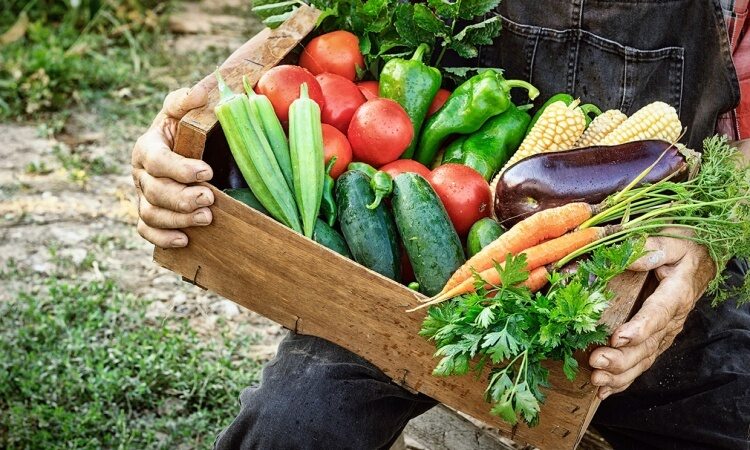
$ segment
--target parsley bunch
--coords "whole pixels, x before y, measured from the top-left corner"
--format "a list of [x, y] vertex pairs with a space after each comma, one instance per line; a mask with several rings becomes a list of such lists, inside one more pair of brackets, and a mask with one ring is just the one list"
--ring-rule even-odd
[[[451, 49], [464, 58], [470, 59], [478, 56], [478, 46], [491, 45], [501, 30], [500, 16], [491, 13], [501, 0], [429, 0], [422, 2], [406, 2], [398, 0], [306, 0], [305, 2], [323, 11], [318, 23], [320, 31], [346, 30], [356, 34], [360, 40], [360, 46], [368, 71], [377, 79], [382, 64], [390, 58], [411, 56], [420, 44], [427, 43], [433, 51], [430, 57], [438, 67], [447, 49]], [[270, 26], [276, 26], [291, 15], [294, 9], [304, 3], [300, 0], [255, 0], [253, 10]]]
[[502, 284], [485, 288], [487, 282], [475, 274], [477, 290], [430, 309], [419, 334], [436, 342], [436, 355], [441, 359], [432, 373], [438, 376], [463, 375], [473, 371], [480, 375], [489, 364], [490, 370], [485, 397], [492, 405], [491, 413], [514, 425], [521, 419], [532, 426], [538, 423], [538, 415], [544, 396], [541, 388], [548, 386], [548, 370], [542, 366], [543, 360], [562, 360], [566, 377], [573, 380], [579, 367], [573, 353], [592, 344], [605, 342], [610, 330], [598, 321], [613, 295], [607, 288], [607, 283], [622, 272], [643, 253], [644, 238], [639, 238], [596, 249], [589, 260], [582, 262], [574, 274], [553, 272], [550, 277], [551, 286], [546, 294], [532, 294], [527, 288], [517, 285], [528, 278], [525, 255], [507, 256], [505, 266], [496, 265]]

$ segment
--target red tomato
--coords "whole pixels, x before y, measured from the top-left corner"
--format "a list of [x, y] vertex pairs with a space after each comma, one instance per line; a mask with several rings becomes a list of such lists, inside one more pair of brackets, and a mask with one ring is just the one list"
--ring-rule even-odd
[[379, 97], [379, 83], [376, 81], [364, 81], [357, 83], [357, 85], [364, 96], [368, 100]]
[[464, 237], [475, 222], [490, 215], [491, 198], [489, 184], [477, 171], [464, 165], [450, 163], [441, 166], [432, 171], [429, 181], [440, 198], [456, 230], [460, 236]]
[[275, 112], [280, 121], [284, 123], [288, 123], [288, 112], [290, 104], [300, 96], [300, 87], [303, 83], [307, 83], [309, 97], [314, 100], [320, 105], [322, 110], [325, 106], [325, 102], [322, 90], [318, 82], [310, 72], [302, 67], [290, 65], [281, 65], [271, 69], [263, 75], [257, 83], [256, 90], [259, 94], [266, 95], [272, 103]]
[[440, 89], [435, 96], [428, 110], [427, 117], [431, 116], [441, 108], [447, 100], [451, 93], [451, 92], [445, 89]]
[[335, 127], [327, 124], [322, 124], [322, 132], [324, 147], [324, 155], [326, 167], [332, 156], [338, 157], [331, 170], [331, 176], [335, 179], [345, 171], [352, 160], [352, 149], [345, 135]]
[[338, 75], [330, 73], [324, 73], [316, 76], [316, 77], [322, 89], [325, 105], [321, 111], [322, 122], [334, 126], [343, 133], [347, 132], [349, 124], [354, 113], [366, 100], [356, 85], [351, 81]]
[[397, 102], [389, 99], [379, 98], [367, 101], [356, 111], [349, 126], [347, 136], [352, 147], [354, 160], [365, 162], [377, 168], [383, 165], [396, 160], [404, 152], [411, 142], [414, 132], [409, 116]]
[[357, 72], [356, 67], [364, 68], [364, 60], [359, 48], [359, 41], [356, 35], [346, 31], [334, 31], [317, 37], [311, 40], [303, 50], [299, 60], [300, 65], [316, 75], [327, 72], [342, 76], [353, 82], [356, 78]]
[[399, 159], [380, 167], [380, 170], [389, 173], [393, 178], [402, 173], [409, 172], [418, 174], [429, 180], [431, 172], [427, 167], [416, 161], [409, 159]]

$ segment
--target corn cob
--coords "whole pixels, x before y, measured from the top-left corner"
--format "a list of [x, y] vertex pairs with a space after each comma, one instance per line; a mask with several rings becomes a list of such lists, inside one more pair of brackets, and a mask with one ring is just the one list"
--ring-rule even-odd
[[674, 108], [666, 103], [657, 101], [647, 105], [640, 109], [597, 143], [595, 145], [616, 145], [639, 140], [658, 139], [674, 143], [680, 136], [682, 129], [682, 125]]
[[280, 121], [276, 115], [270, 100], [264, 95], [257, 94], [252, 88], [246, 76], [243, 76], [243, 84], [248, 97], [252, 112], [260, 119], [265, 136], [266, 135], [277, 162], [290, 189], [294, 189], [293, 185], [291, 165], [288, 142], [284, 130]]
[[309, 97], [307, 84], [303, 83], [300, 88], [300, 97], [293, 102], [289, 109], [289, 132], [290, 152], [295, 196], [302, 220], [304, 235], [311, 238], [314, 230], [322, 199], [325, 172], [321, 118], [320, 108], [316, 102]]
[[586, 125], [585, 115], [579, 106], [579, 101], [577, 100], [567, 105], [562, 100], [548, 106], [538, 121], [529, 132], [513, 156], [506, 164], [501, 171], [502, 172], [520, 160], [538, 153], [569, 149], [580, 137], [583, 133]]
[[250, 103], [247, 95], [234, 93], [226, 84], [217, 69], [216, 74], [221, 99], [214, 109], [214, 111], [226, 137], [231, 152], [245, 180], [255, 196], [274, 218], [296, 231], [301, 233], [302, 229], [291, 190], [284, 181], [283, 175], [257, 117], [252, 117]]
[[583, 134], [573, 146], [573, 148], [577, 148], [586, 147], [594, 145], [619, 126], [623, 122], [627, 119], [627, 116], [619, 110], [613, 109], [604, 112], [593, 120]]

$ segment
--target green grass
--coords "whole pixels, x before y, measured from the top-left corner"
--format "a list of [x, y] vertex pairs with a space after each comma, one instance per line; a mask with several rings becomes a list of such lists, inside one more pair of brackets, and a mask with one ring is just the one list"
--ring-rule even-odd
[[216, 435], [237, 413], [237, 396], [242, 388], [257, 381], [259, 365], [241, 352], [250, 342], [250, 338], [230, 338], [225, 331], [215, 340], [197, 336], [181, 319], [165, 319], [164, 323], [154, 323], [145, 317], [146, 301], [122, 292], [112, 282], [68, 283], [51, 279], [39, 292], [22, 294], [12, 301], [0, 303], [0, 386], [0, 448], [15, 449], [58, 448], [93, 449], [210, 448]]
[[9, 5], [0, 12], [0, 34], [10, 29], [22, 14], [27, 16], [29, 23], [20, 39], [0, 47], [0, 119], [19, 118], [44, 118], [46, 112], [59, 112], [65, 114], [70, 107], [89, 103], [97, 99], [110, 96], [122, 89], [127, 89], [131, 95], [138, 96], [152, 89], [154, 83], [146, 83], [151, 66], [167, 64], [166, 54], [157, 50], [164, 28], [162, 12], [172, 3], [155, 0], [81, 0], [77, 1], [61, 0], [8, 0]]

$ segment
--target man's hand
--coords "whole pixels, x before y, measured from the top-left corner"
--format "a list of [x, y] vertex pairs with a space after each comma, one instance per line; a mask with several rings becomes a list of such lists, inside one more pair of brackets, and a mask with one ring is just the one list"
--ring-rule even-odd
[[211, 167], [206, 163], [200, 160], [185, 158], [172, 151], [177, 124], [188, 111], [206, 104], [208, 88], [202, 83], [191, 90], [181, 89], [167, 95], [162, 109], [153, 122], [149, 130], [138, 139], [132, 152], [132, 175], [137, 190], [139, 219], [137, 229], [140, 235], [157, 246], [164, 248], [187, 246], [188, 240], [187, 235], [177, 229], [189, 227], [209, 225], [213, 217], [208, 206], [213, 204], [214, 198], [210, 189], [200, 186], [189, 186], [188, 184], [211, 179], [213, 175]]
[[[187, 246], [188, 240], [187, 235], [177, 229], [189, 227], [208, 225], [212, 220], [212, 214], [208, 206], [213, 204], [214, 198], [210, 189], [200, 186], [188, 186], [192, 183], [210, 180], [213, 175], [211, 167], [203, 161], [183, 157], [173, 152], [174, 140], [179, 121], [188, 111], [206, 104], [209, 92], [216, 86], [216, 77], [211, 73], [191, 89], [180, 89], [167, 95], [162, 109], [153, 122], [149, 130], [137, 140], [132, 153], [132, 173], [138, 196], [139, 223], [136, 228], [143, 238], [162, 248]], [[252, 59], [254, 44], [252, 40], [239, 47], [221, 66], [221, 70], [229, 70]]]
[[[598, 396], [602, 400], [613, 394], [625, 390], [633, 381], [653, 364], [656, 358], [670, 346], [677, 335], [682, 330], [688, 314], [693, 308], [715, 273], [715, 266], [706, 249], [693, 241], [669, 237], [652, 237], [647, 240], [646, 247], [647, 254], [633, 264], [629, 270], [646, 271], [654, 269], [660, 284], [652, 295], [645, 300], [641, 308], [631, 320], [616, 329], [610, 339], [610, 346], [598, 348], [591, 354], [589, 362], [594, 369], [591, 378], [592, 384], [600, 386]], [[664, 230], [669, 234], [687, 234], [684, 229], [673, 228]]]

